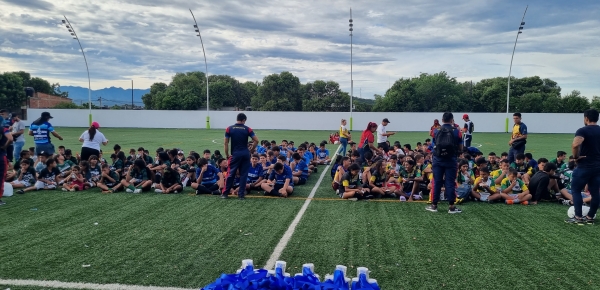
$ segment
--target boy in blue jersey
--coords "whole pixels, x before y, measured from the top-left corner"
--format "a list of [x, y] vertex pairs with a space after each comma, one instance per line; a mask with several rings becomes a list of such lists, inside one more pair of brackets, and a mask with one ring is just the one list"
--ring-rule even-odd
[[263, 180], [266, 180], [269, 176], [273, 167], [273, 163], [272, 165], [271, 162], [269, 162], [266, 154], [261, 154], [259, 158], [260, 163], [262, 168], [262, 174]]
[[219, 180], [223, 178], [222, 173], [214, 166], [210, 164], [206, 158], [202, 158], [198, 160], [198, 167], [196, 170], [196, 182], [192, 183], [192, 188], [196, 190], [196, 195], [203, 194], [210, 194], [217, 195], [221, 194], [219, 190]]
[[268, 159], [272, 162], [270, 163], [277, 163], [277, 158], [282, 155], [281, 153], [281, 149], [277, 146], [271, 149], [273, 154], [272, 158]]
[[303, 158], [305, 162], [309, 168], [309, 174], [313, 172], [317, 172], [317, 171], [314, 165], [311, 164], [311, 163], [313, 159], [313, 155], [309, 152], [308, 153], [307, 149], [305, 145], [300, 145], [298, 148], [297, 153], [299, 153]]
[[289, 158], [290, 157], [292, 152], [290, 150], [289, 152], [288, 144], [287, 140], [282, 140], [280, 147], [279, 145], [280, 150], [280, 154]]
[[248, 193], [252, 190], [261, 190], [261, 186], [260, 186], [263, 181], [263, 168], [259, 160], [260, 158], [258, 154], [253, 154], [251, 158], [251, 165], [248, 172], [248, 177], [247, 181], [246, 190]]
[[319, 149], [316, 150], [316, 154], [317, 158], [316, 162], [319, 164], [323, 165], [324, 164], [328, 164], [332, 161], [331, 160], [329, 156], [329, 153], [328, 148], [327, 150], [325, 146], [326, 144], [324, 143], [320, 143]]
[[262, 184], [262, 189], [265, 190], [265, 196], [272, 196], [287, 197], [293, 193], [293, 188], [294, 184], [292, 178], [293, 178], [291, 170], [289, 167], [281, 163], [275, 163], [273, 171], [269, 177], [268, 181]]
[[292, 174], [293, 176], [293, 183], [297, 185], [301, 185], [305, 184], [309, 175], [309, 170], [308, 166], [305, 162], [301, 155], [298, 153], [294, 153], [292, 156], [293, 159], [295, 164], [294, 169]]

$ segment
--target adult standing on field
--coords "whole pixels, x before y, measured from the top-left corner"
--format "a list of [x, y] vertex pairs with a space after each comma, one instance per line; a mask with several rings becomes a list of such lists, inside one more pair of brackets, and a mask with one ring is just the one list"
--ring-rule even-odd
[[469, 118], [468, 114], [463, 114], [463, 119], [465, 122], [463, 129], [463, 147], [466, 148], [471, 147], [472, 137], [472, 133], [474, 129], [473, 123]]
[[[577, 130], [572, 145], [572, 154], [577, 163], [577, 167], [573, 171], [572, 176], [571, 189], [575, 212], [575, 217], [566, 220], [567, 223], [578, 224], [593, 224], [596, 213], [600, 204], [600, 169], [600, 128], [597, 123], [599, 118], [599, 112], [594, 109], [589, 109], [584, 112], [584, 122], [585, 126]], [[591, 197], [590, 208], [587, 216], [582, 216], [582, 212], [583, 198], [581, 194], [586, 184], [587, 184]]]
[[346, 154], [348, 142], [349, 141], [351, 137], [351, 133], [349, 131], [347, 127], [347, 123], [346, 119], [342, 119], [339, 134], [340, 139], [339, 140], [342, 147], [342, 156], [345, 156]]
[[[12, 154], [15, 161], [20, 160], [20, 154], [25, 144], [25, 137], [24, 132], [26, 127], [24, 122], [20, 118], [18, 113], [12, 113], [12, 121], [13, 121], [11, 134], [13, 138], [13, 152], [7, 152], [7, 154]], [[15, 167], [20, 168], [16, 164]]]
[[[0, 125], [0, 134], [1, 132], [0, 139], [0, 206], [5, 204], [1, 199], [4, 193], [4, 185], [8, 167], [7, 152], [7, 148], [11, 145], [13, 140], [12, 135], [8, 129]], [[0, 115], [0, 124], [3, 124], [4, 118]]]
[[463, 212], [458, 208], [454, 204], [456, 198], [455, 191], [455, 182], [457, 175], [457, 156], [462, 150], [462, 143], [459, 134], [459, 129], [454, 126], [454, 120], [452, 112], [445, 112], [442, 119], [443, 124], [440, 128], [436, 129], [434, 133], [433, 165], [432, 166], [434, 187], [432, 204], [425, 209], [432, 212], [437, 212], [442, 186], [445, 185], [445, 195], [449, 203], [449, 208], [448, 213], [453, 214]]
[[360, 155], [361, 161], [364, 161], [364, 157], [367, 152], [377, 151], [378, 149], [373, 145], [375, 138], [373, 133], [377, 130], [377, 124], [373, 122], [369, 122], [367, 128], [362, 132], [361, 137], [359, 142], [359, 146], [357, 150], [358, 151]]
[[521, 121], [521, 113], [513, 113], [513, 119], [514, 123], [510, 141], [507, 143], [511, 146], [509, 150], [508, 155], [509, 164], [512, 164], [516, 159], [516, 154], [524, 154], [526, 146], [528, 134], [527, 130], [527, 126]]
[[[227, 128], [225, 133], [224, 144], [224, 152], [228, 162], [228, 172], [226, 180], [225, 188], [221, 194], [221, 198], [227, 198], [232, 189], [236, 173], [239, 169], [240, 181], [238, 194], [238, 198], [243, 200], [245, 195], [248, 173], [251, 164], [250, 159], [251, 159], [250, 152], [254, 150], [259, 142], [258, 138], [250, 127], [245, 125], [247, 117], [244, 113], [239, 113], [237, 116], [237, 123]], [[248, 142], [248, 138], [252, 138], [252, 142], [249, 149]], [[231, 156], [229, 153], [229, 143], [231, 139]]]
[[385, 153], [389, 152], [389, 146], [387, 142], [387, 138], [390, 136], [394, 135], [396, 133], [390, 132], [388, 133], [386, 130], [386, 126], [390, 123], [388, 119], [389, 118], [384, 118], [381, 124], [379, 124], [377, 128], [377, 132], [378, 148], [382, 148], [383, 149]]
[[51, 155], [55, 153], [55, 148], [51, 141], [50, 133], [61, 141], [64, 139], [54, 130], [54, 127], [48, 121], [53, 118], [49, 112], [43, 112], [40, 117], [31, 124], [29, 128], [29, 135], [34, 137], [35, 149], [36, 155], [40, 155], [42, 151]]
[[82, 161], [88, 161], [90, 156], [94, 155], [99, 158], [100, 154], [100, 145], [107, 145], [109, 141], [106, 138], [99, 130], [100, 126], [98, 122], [94, 121], [91, 125], [89, 129], [83, 132], [79, 139], [80, 142], [83, 142], [80, 157]]

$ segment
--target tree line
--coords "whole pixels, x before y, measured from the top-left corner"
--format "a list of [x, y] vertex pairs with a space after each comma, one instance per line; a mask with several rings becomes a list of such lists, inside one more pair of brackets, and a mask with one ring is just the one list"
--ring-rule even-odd
[[25, 88], [29, 87], [33, 88], [36, 92], [61, 96], [66, 98], [68, 96], [68, 92], [61, 92], [59, 83], [54, 83], [52, 84], [46, 80], [38, 77], [31, 77], [30, 73], [22, 71], [15, 72], [5, 72], [0, 75], [0, 108], [5, 109], [16, 109], [21, 107], [26, 101], [26, 97]]

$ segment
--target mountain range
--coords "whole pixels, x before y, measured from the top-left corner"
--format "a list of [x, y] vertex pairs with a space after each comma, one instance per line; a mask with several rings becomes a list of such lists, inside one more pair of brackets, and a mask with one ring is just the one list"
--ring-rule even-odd
[[[91, 94], [92, 104], [99, 106], [100, 104], [100, 98], [102, 98], [102, 106], [108, 105], [107, 106], [131, 104], [132, 100], [132, 89], [125, 89], [117, 87], [112, 87], [96, 90], [92, 90]], [[69, 96], [75, 104], [88, 103], [88, 88], [76, 86], [61, 86], [60, 89], [63, 92], [68, 92]], [[136, 106], [144, 106], [141, 97], [145, 94], [149, 93], [151, 89], [133, 89], [133, 101]]]

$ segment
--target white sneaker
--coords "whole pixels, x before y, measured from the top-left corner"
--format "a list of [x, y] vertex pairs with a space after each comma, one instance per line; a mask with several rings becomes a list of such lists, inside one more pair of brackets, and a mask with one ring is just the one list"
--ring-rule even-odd
[[423, 199], [421, 195], [415, 194], [417, 195], [413, 195], [413, 200], [422, 200]]
[[160, 189], [155, 189], [155, 193], [161, 193], [164, 192]]
[[62, 190], [62, 191], [67, 192], [68, 190], [67, 189], [63, 187]]
[[48, 184], [47, 189], [56, 189], [56, 185], [49, 185]]
[[132, 193], [135, 191], [130, 190], [132, 189], [127, 188], [126, 191], [128, 193]]
[[404, 196], [400, 196], [399, 200], [401, 201], [399, 202], [406, 202], [406, 198]]
[[136, 189], [132, 192], [134, 193], [138, 194], [136, 193], [141, 193], [142, 190], [140, 189]]

